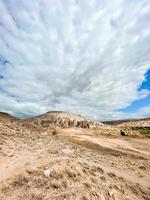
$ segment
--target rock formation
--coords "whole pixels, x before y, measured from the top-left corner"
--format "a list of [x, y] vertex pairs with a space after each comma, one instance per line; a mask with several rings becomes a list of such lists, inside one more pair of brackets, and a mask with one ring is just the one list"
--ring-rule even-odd
[[55, 111], [50, 111], [52, 112], [47, 112], [47, 113], [42, 115], [35, 118], [33, 118], [26, 121], [32, 121], [35, 125], [39, 125], [44, 128], [47, 128], [52, 124], [56, 125], [57, 127], [64, 128], [74, 127], [83, 128], [90, 128], [90, 123], [92, 124], [90, 120], [86, 120], [85, 118], [78, 115], [71, 114], [71, 113]]

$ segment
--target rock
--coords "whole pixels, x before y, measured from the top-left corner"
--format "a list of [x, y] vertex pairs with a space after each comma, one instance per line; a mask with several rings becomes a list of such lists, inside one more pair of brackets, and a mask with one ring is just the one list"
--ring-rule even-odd
[[9, 154], [8, 157], [13, 157], [14, 155], [13, 154]]
[[125, 131], [121, 130], [120, 132], [121, 136], [127, 136], [128, 135]]
[[111, 191], [108, 192], [108, 193], [110, 197], [112, 197], [114, 193]]
[[28, 172], [26, 173], [32, 174], [36, 172], [38, 170], [37, 167], [33, 166], [32, 168], [25, 170]]
[[48, 169], [43, 171], [45, 172], [44, 173], [45, 177], [49, 177], [50, 175], [50, 170]]

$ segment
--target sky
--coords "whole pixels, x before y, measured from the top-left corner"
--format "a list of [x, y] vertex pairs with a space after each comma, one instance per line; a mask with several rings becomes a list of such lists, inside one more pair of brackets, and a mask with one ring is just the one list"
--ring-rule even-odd
[[82, 115], [92, 119], [101, 120], [108, 120], [150, 117], [150, 0], [144, 0], [85, 0], [34, 0], [30, 1], [24, 0], [0, 0], [0, 111], [9, 113], [21, 118], [25, 118], [38, 115], [53, 110], [60, 110]]

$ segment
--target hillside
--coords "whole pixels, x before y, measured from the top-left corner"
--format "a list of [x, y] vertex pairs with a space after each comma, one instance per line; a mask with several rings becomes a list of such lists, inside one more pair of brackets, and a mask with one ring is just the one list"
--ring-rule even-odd
[[86, 128], [90, 128], [90, 126], [102, 126], [103, 124], [99, 122], [95, 122], [87, 119], [79, 115], [76, 115], [71, 113], [60, 111], [51, 111], [42, 115], [25, 120], [25, 121], [30, 123], [35, 124], [38, 126], [41, 126], [47, 128], [52, 124], [57, 126], [58, 127], [64, 128], [71, 127]]
[[149, 128], [150, 124], [150, 118], [145, 118], [143, 119], [134, 119], [120, 120], [109, 121], [105, 121], [102, 123], [109, 125], [126, 126], [135, 126], [142, 127], [146, 127], [148, 126]]
[[17, 120], [17, 118], [9, 114], [4, 112], [0, 112], [0, 121], [1, 121], [5, 122], [3, 121], [7, 122], [5, 121]]

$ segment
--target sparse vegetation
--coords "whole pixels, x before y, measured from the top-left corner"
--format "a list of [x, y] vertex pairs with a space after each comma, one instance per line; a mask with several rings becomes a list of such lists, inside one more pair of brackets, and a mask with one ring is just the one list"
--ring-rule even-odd
[[12, 185], [15, 187], [21, 187], [27, 184], [28, 182], [28, 181], [27, 177], [20, 175], [16, 178], [16, 181], [15, 179]]
[[131, 130], [141, 132], [139, 133], [147, 136], [150, 136], [150, 127], [131, 127]]

